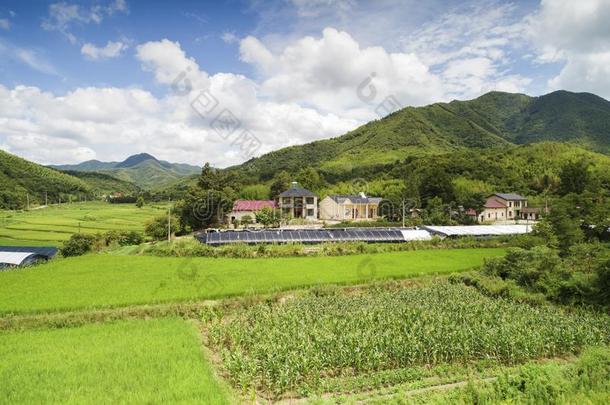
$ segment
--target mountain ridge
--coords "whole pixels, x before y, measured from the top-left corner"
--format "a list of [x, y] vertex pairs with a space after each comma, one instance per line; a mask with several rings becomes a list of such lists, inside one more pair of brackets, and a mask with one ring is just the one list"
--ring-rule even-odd
[[572, 143], [596, 152], [610, 154], [610, 102], [591, 93], [576, 93], [560, 90], [547, 94], [534, 97], [523, 94], [493, 91], [471, 100], [436, 103], [421, 107], [406, 107], [378, 120], [372, 121], [340, 136], [280, 149], [231, 167], [227, 170], [245, 170], [258, 176], [260, 180], [266, 181], [282, 170], [290, 171], [313, 166], [326, 175], [341, 177], [413, 156], [435, 155], [472, 149], [477, 150], [500, 149], [513, 145], [521, 145], [548, 141], [553, 142]]
[[181, 178], [190, 176], [200, 173], [201, 168], [197, 166], [181, 163], [172, 163], [158, 159], [152, 155], [147, 153], [139, 153], [128, 157], [124, 160], [120, 162], [104, 162], [97, 160], [91, 160], [72, 165], [53, 165], [49, 167], [66, 172], [95, 172], [111, 176], [124, 182], [132, 183], [141, 188], [147, 189], [151, 189], [168, 185]]

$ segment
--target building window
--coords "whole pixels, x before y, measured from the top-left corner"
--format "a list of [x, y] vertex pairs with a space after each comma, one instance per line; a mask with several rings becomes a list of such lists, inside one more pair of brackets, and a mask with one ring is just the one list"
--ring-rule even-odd
[[307, 197], [306, 200], [306, 204], [310, 205], [314, 204], [314, 198], [312, 197]]
[[291, 203], [291, 199], [289, 198], [283, 198], [282, 203], [286, 205], [289, 205]]
[[516, 203], [515, 201], [515, 207], [517, 207], [517, 208], [521, 206], [521, 204], [518, 200]]
[[314, 209], [307, 209], [307, 216], [309, 217], [313, 217], [314, 215]]
[[509, 207], [512, 207], [512, 202], [509, 202]]

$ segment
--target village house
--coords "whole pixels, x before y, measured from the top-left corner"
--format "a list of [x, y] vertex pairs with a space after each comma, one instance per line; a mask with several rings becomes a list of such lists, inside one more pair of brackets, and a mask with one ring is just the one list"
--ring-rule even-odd
[[363, 192], [358, 195], [330, 195], [321, 200], [320, 205], [320, 220], [350, 221], [373, 221], [379, 219], [379, 208], [382, 198], [372, 197], [367, 197]]
[[302, 187], [297, 182], [293, 182], [290, 188], [279, 195], [279, 207], [282, 211], [283, 214], [292, 218], [299, 218], [309, 220], [318, 220], [318, 198], [316, 194]]
[[[477, 215], [477, 222], [481, 223], [486, 222], [495, 222], [514, 221], [520, 219], [531, 219], [538, 218], [538, 213], [532, 210], [527, 207], [527, 198], [517, 194], [511, 193], [496, 193], [488, 197], [483, 207], [483, 211]], [[477, 214], [471, 209], [467, 214], [473, 216]]]
[[232, 210], [227, 217], [229, 223], [233, 223], [236, 221], [242, 221], [243, 218], [247, 216], [251, 218], [252, 223], [256, 223], [256, 212], [261, 210], [264, 208], [269, 208], [273, 209], [277, 208], [275, 201], [271, 200], [235, 200]]

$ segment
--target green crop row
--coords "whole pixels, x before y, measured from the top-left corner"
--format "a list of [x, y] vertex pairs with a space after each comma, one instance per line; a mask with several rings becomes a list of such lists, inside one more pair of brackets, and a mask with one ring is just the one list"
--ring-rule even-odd
[[355, 293], [329, 292], [312, 294], [275, 304], [258, 304], [238, 312], [210, 320], [209, 328], [210, 343], [220, 354], [233, 384], [244, 390], [256, 389], [277, 397], [289, 392], [305, 393], [317, 390], [324, 378], [415, 366], [432, 366], [442, 364], [467, 364], [472, 361], [485, 360], [498, 364], [513, 365], [532, 359], [576, 353], [586, 346], [607, 343], [610, 338], [610, 317], [581, 311], [568, 313], [559, 308], [550, 306], [533, 306], [504, 299], [489, 298], [470, 287], [440, 283], [433, 286], [407, 288], [391, 284]]

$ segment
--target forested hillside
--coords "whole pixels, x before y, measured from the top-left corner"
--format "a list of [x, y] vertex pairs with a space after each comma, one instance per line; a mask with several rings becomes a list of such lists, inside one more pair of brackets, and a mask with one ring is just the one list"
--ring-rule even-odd
[[448, 103], [440, 103], [418, 108], [409, 107], [396, 112], [380, 120], [373, 121], [337, 138], [282, 149], [244, 163], [237, 170], [246, 169], [263, 180], [271, 179], [279, 170], [295, 171], [308, 166], [314, 167], [327, 178], [343, 179], [368, 173], [388, 164], [413, 156], [427, 156], [471, 150], [478, 151], [497, 149], [504, 152], [511, 145], [527, 144], [545, 141], [569, 142], [600, 153], [610, 153], [610, 102], [592, 94], [558, 91], [539, 97], [498, 92], [491, 92], [471, 101], [455, 101]]
[[0, 208], [23, 208], [29, 197], [30, 204], [45, 203], [45, 194], [49, 201], [57, 202], [59, 198], [67, 199], [71, 195], [92, 194], [92, 188], [84, 181], [64, 173], [31, 162], [0, 150]]

